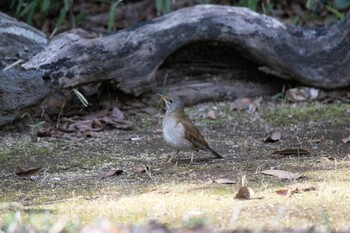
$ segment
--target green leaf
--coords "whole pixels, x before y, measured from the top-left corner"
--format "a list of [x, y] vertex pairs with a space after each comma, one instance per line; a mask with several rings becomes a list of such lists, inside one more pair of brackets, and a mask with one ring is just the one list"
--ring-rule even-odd
[[116, 10], [117, 6], [124, 0], [119, 0], [115, 2], [116, 3], [111, 4], [110, 11], [109, 9], [108, 25], [108, 31], [111, 31], [115, 29], [115, 18]]
[[291, 25], [298, 25], [300, 18], [297, 14], [295, 17], [294, 15], [291, 19]]
[[34, 1], [26, 5], [22, 11], [20, 12], [19, 17], [22, 17], [28, 13], [29, 13], [29, 12], [33, 7], [34, 5], [35, 7], [36, 2]]
[[46, 15], [50, 7], [50, 5], [51, 1], [49, 0], [43, 0], [40, 8], [40, 13], [42, 14], [46, 13], [44, 14]]
[[335, 15], [336, 15], [339, 20], [343, 20], [345, 18], [344, 14], [343, 14], [336, 9], [332, 7], [327, 5], [326, 8]]
[[15, 14], [17, 16], [19, 16], [21, 8], [22, 8], [24, 0], [19, 0], [17, 4], [17, 6]]
[[171, 11], [171, 1], [169, 0], [155, 0], [156, 9], [158, 14], [163, 14], [167, 13]]
[[33, 0], [32, 5], [29, 9], [28, 16], [27, 15], [27, 20], [26, 20], [28, 24], [32, 24], [32, 21], [34, 17], [37, 5], [37, 3], [38, 2], [34, 1]]
[[88, 107], [89, 104], [88, 101], [83, 94], [76, 89], [73, 89], [73, 91], [74, 93], [85, 107]]

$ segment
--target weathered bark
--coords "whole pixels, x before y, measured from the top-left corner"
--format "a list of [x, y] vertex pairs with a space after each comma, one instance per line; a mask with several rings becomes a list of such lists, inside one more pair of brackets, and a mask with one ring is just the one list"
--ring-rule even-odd
[[[270, 96], [280, 92], [285, 84], [294, 86], [292, 82], [283, 80], [259, 71], [259, 66], [254, 62], [244, 57], [230, 45], [216, 42], [196, 42], [182, 47], [175, 52], [168, 58], [163, 63], [156, 72], [156, 90], [179, 97], [188, 105], [206, 101], [228, 100], [232, 100], [238, 97]], [[158, 103], [154, 99], [153, 103]], [[153, 102], [148, 100], [145, 102]], [[143, 97], [148, 95], [141, 95]]]
[[168, 56], [181, 47], [190, 43], [202, 41], [216, 41], [228, 43], [246, 57], [271, 70], [277, 75], [290, 78], [312, 86], [329, 89], [349, 86], [350, 78], [350, 14], [344, 21], [327, 28], [307, 29], [286, 25], [272, 18], [260, 15], [245, 8], [208, 5], [200, 5], [173, 12], [164, 16], [108, 36], [92, 38], [85, 38], [73, 31], [59, 35], [53, 40], [45, 51], [38, 54], [27, 63], [22, 66], [27, 69], [36, 69], [43, 70], [52, 83], [60, 88], [72, 88], [89, 83], [109, 80], [114, 82], [117, 88], [127, 93], [139, 95], [155, 88], [155, 75], [158, 68]]
[[40, 111], [37, 105], [41, 103], [46, 96], [50, 93], [50, 89], [44, 82], [42, 78], [42, 74], [38, 71], [32, 71], [22, 72], [15, 70], [8, 70], [6, 71], [0, 71], [0, 80], [1, 78], [0, 87], [0, 126], [11, 123], [12, 122], [20, 117], [25, 113], [31, 114], [36, 111]]
[[[13, 75], [7, 81], [13, 83], [14, 87], [19, 85], [19, 89], [6, 87], [11, 83], [1, 82], [0, 89], [0, 98], [0, 111], [10, 117], [0, 121], [0, 125], [19, 116], [31, 106], [38, 104], [43, 97], [48, 94], [51, 87], [61, 90], [71, 89], [97, 82], [108, 82], [120, 91], [137, 96], [152, 91], [166, 90], [171, 93], [183, 97], [187, 103], [195, 103], [201, 100], [209, 100], [248, 95], [252, 92], [257, 95], [275, 92], [283, 85], [266, 72], [282, 78], [294, 80], [313, 86], [328, 89], [350, 86], [350, 13], [344, 21], [329, 27], [314, 29], [306, 29], [285, 25], [270, 17], [263, 16], [244, 8], [208, 5], [198, 5], [198, 6], [182, 9], [113, 34], [103, 35], [78, 29], [59, 35], [53, 39], [47, 47], [29, 60], [23, 67], [28, 70], [34, 69], [38, 71], [32, 75], [31, 80], [14, 80], [15, 76], [19, 79], [27, 79], [28, 75]], [[27, 40], [17, 39], [21, 42], [17, 45], [19, 55], [11, 59], [28, 58], [45, 47], [45, 39], [33, 40], [34, 47], [25, 47]], [[32, 97], [25, 96], [21, 99], [19, 93], [32, 92]], [[205, 60], [200, 52], [206, 49]], [[7, 77], [5, 73], [0, 73], [0, 78]], [[39, 39], [42, 35], [34, 33]], [[30, 29], [28, 35], [34, 34]], [[218, 49], [223, 52], [216, 53]], [[196, 47], [200, 43], [200, 49]]]
[[41, 110], [37, 107], [49, 93], [49, 89], [42, 78], [42, 73], [39, 71], [29, 71], [25, 72], [19, 70], [22, 68], [18, 65], [13, 67], [9, 70], [3, 71], [4, 68], [9, 68], [9, 66], [19, 60], [25, 62], [35, 54], [43, 50], [47, 44], [47, 39], [43, 33], [28, 25], [4, 14], [0, 12], [0, 126], [10, 123], [25, 113], [31, 113], [36, 110]]
[[38, 52], [42, 51], [47, 44], [47, 39], [43, 33], [28, 25], [4, 14], [0, 12], [0, 70], [20, 59], [26, 61]]

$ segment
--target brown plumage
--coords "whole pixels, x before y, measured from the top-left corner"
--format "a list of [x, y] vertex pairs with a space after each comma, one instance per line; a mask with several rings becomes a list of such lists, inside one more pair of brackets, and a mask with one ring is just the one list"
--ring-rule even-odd
[[172, 147], [176, 150], [175, 154], [167, 161], [169, 162], [176, 157], [179, 151], [192, 151], [191, 162], [192, 164], [194, 155], [194, 151], [201, 150], [209, 151], [218, 158], [224, 158], [212, 149], [210, 147], [194, 124], [193, 124], [185, 114], [183, 105], [180, 100], [175, 99], [162, 95], [161, 96], [162, 100], [164, 100], [166, 107], [166, 112], [163, 118], [163, 123], [162, 127], [163, 132], [163, 136], [167, 144]]

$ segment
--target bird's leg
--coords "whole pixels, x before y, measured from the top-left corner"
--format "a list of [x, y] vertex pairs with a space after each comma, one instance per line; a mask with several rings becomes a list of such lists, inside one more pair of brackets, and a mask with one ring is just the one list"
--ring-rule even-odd
[[180, 150], [176, 150], [174, 154], [170, 157], [171, 158], [167, 160], [167, 163], [171, 163], [172, 160], [178, 155], [179, 151]]
[[194, 159], [195, 150], [192, 150], [191, 160], [190, 164], [192, 164]]

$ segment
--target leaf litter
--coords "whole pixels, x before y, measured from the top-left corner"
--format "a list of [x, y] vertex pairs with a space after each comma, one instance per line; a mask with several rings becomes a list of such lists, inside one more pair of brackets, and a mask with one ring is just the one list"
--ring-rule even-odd
[[225, 178], [219, 178], [211, 181], [212, 183], [223, 184], [233, 184], [237, 183], [237, 182], [231, 179]]
[[34, 180], [36, 179], [36, 176], [42, 169], [41, 165], [40, 167], [32, 168], [24, 170], [25, 169], [21, 169], [21, 171], [15, 173], [15, 174], [20, 177], [19, 178], [23, 179], [27, 179]]
[[276, 193], [277, 194], [283, 196], [291, 196], [295, 194], [300, 193], [312, 191], [316, 191], [316, 188], [313, 186], [306, 185], [302, 184], [297, 184], [295, 185], [286, 187], [286, 188], [279, 189], [275, 191]]
[[281, 180], [295, 180], [300, 178], [304, 176], [303, 175], [299, 173], [294, 173], [282, 170], [264, 170], [260, 172], [262, 174], [274, 176], [280, 179]]
[[[61, 137], [63, 134], [59, 132], [70, 133], [78, 133], [84, 137], [94, 137], [96, 132], [104, 130], [108, 126], [119, 129], [131, 129], [133, 123], [125, 119], [123, 112], [116, 107], [111, 108], [113, 109], [102, 109], [95, 112], [88, 111], [76, 112], [72, 112], [67, 114], [68, 116], [60, 118], [57, 122], [57, 126], [58, 127], [54, 128], [50, 125], [47, 127], [38, 131], [37, 134], [40, 137]], [[51, 118], [46, 114], [45, 120], [49, 122]], [[53, 123], [52, 119], [50, 123]]]
[[273, 131], [275, 132], [271, 132], [273, 133], [265, 138], [264, 139], [263, 141], [266, 143], [267, 142], [276, 142], [280, 140], [281, 138], [281, 132], [277, 131]]
[[111, 169], [100, 173], [99, 176], [102, 179], [108, 178], [109, 177], [121, 175], [123, 172], [123, 170], [115, 169]]
[[309, 151], [302, 149], [298, 149], [299, 148], [295, 149], [287, 149], [275, 151], [270, 155], [279, 155], [283, 157], [288, 156], [307, 156], [311, 154]]
[[350, 135], [347, 137], [342, 139], [342, 142], [345, 144], [349, 142], [350, 142]]
[[238, 98], [233, 101], [230, 105], [230, 110], [245, 110], [250, 113], [253, 113], [257, 111], [262, 100], [262, 98], [261, 97], [254, 100], [253, 100], [249, 98]]

